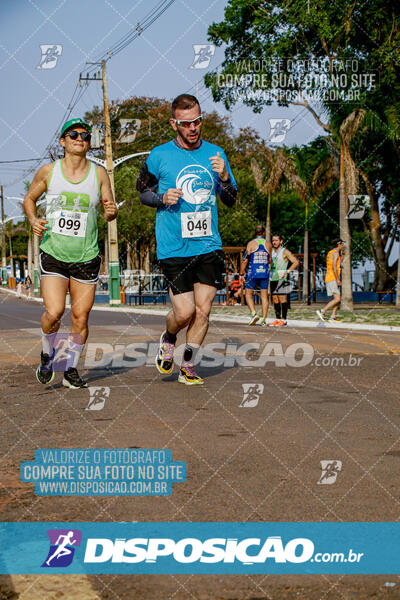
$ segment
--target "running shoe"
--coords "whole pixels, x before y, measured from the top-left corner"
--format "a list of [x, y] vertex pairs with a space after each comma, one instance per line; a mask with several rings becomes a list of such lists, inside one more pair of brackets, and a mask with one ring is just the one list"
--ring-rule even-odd
[[268, 324], [268, 326], [278, 326], [280, 322], [280, 320], [276, 319], [276, 320]]
[[257, 321], [258, 321], [260, 317], [256, 314], [255, 314], [253, 315], [252, 315], [248, 323], [249, 326], [255, 325]]
[[52, 382], [55, 376], [54, 368], [53, 363], [55, 354], [55, 350], [54, 348], [51, 357], [47, 354], [41, 353], [41, 362], [36, 371], [36, 377], [39, 383], [44, 384], [48, 384]]
[[262, 319], [260, 323], [258, 324], [261, 326], [268, 326], [268, 324], [265, 319]]
[[77, 369], [71, 367], [66, 371], [64, 373], [64, 377], [62, 383], [62, 385], [71, 389], [75, 389], [86, 388], [88, 387], [87, 383], [83, 380], [81, 378], [78, 373]]
[[166, 330], [160, 335], [160, 343], [158, 352], [155, 361], [156, 367], [159, 372], [163, 374], [169, 374], [173, 369], [173, 359], [175, 344], [172, 344], [165, 341]]
[[283, 327], [284, 327], [288, 326], [287, 321], [283, 320], [279, 320], [276, 325], [276, 326]]
[[316, 313], [321, 320], [323, 321], [327, 321], [327, 319], [325, 315], [324, 311], [320, 310], [316, 310]]
[[178, 382], [188, 385], [202, 385], [205, 381], [195, 373], [193, 363], [185, 362], [182, 363], [178, 379]]
[[332, 317], [332, 315], [329, 319], [329, 321], [339, 322], [343, 322], [341, 321], [343, 320], [337, 317]]

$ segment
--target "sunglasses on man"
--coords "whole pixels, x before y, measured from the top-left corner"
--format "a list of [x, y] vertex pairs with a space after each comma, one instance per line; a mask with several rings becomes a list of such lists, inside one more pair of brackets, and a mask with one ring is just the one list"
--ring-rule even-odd
[[173, 118], [173, 120], [176, 124], [178, 126], [186, 128], [189, 128], [192, 123], [196, 126], [200, 125], [203, 119], [203, 115], [201, 115], [191, 120], [180, 120]]
[[82, 140], [82, 141], [89, 142], [91, 141], [91, 134], [87, 132], [79, 132], [75, 130], [69, 130], [65, 135], [65, 136], [69, 136], [72, 140], [76, 140], [79, 136]]

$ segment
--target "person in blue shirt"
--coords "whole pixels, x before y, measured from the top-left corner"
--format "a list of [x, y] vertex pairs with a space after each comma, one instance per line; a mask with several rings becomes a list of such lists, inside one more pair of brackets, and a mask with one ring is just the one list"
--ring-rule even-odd
[[161, 334], [159, 350], [156, 359], [156, 367], [161, 374], [169, 374], [173, 368], [173, 355], [178, 332], [186, 327], [186, 343], [178, 381], [188, 385], [196, 385], [205, 383], [194, 371], [194, 358], [207, 333], [211, 308], [217, 289], [222, 287], [225, 268], [225, 260], [218, 228], [217, 194], [223, 203], [230, 207], [235, 204], [237, 193], [237, 186], [226, 156], [222, 148], [201, 139], [201, 133], [203, 116], [197, 98], [188, 94], [180, 94], [172, 103], [172, 116], [169, 122], [177, 135], [175, 140], [154, 148], [141, 169], [137, 182], [140, 203], [157, 208], [156, 223], [157, 256], [167, 282], [173, 310], [167, 314], [165, 331]]
[[[266, 321], [267, 317], [269, 303], [268, 298], [269, 275], [272, 252], [272, 248], [271, 243], [266, 241], [265, 236], [265, 227], [261, 225], [257, 225], [255, 229], [255, 238], [248, 243], [245, 251], [243, 257], [240, 270], [240, 280], [243, 285], [245, 281], [245, 298], [251, 314], [249, 325], [255, 325], [260, 318], [256, 312], [253, 297], [253, 293], [258, 284], [260, 289], [262, 308], [262, 316], [261, 325], [267, 325]], [[244, 276], [246, 269], [248, 270], [246, 280]]]

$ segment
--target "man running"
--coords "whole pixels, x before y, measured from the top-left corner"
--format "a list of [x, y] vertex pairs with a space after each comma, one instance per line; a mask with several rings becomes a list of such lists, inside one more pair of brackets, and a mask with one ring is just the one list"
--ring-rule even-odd
[[[261, 225], [257, 225], [255, 229], [255, 238], [248, 243], [245, 251], [243, 257], [240, 270], [240, 279], [241, 283], [245, 284], [245, 298], [251, 314], [249, 325], [255, 325], [260, 317], [257, 315], [253, 299], [253, 293], [257, 285], [259, 285], [262, 305], [262, 317], [260, 325], [265, 326], [267, 317], [269, 303], [268, 298], [269, 273], [272, 251], [271, 243], [266, 241], [265, 236], [265, 228]], [[244, 275], [247, 268], [248, 270], [246, 280]]]
[[[276, 316], [276, 320], [269, 324], [271, 326], [287, 326], [288, 296], [291, 292], [292, 288], [291, 283], [288, 275], [297, 268], [299, 264], [298, 260], [288, 249], [284, 247], [282, 238], [278, 233], [272, 236], [272, 248], [271, 281], [270, 288]], [[291, 264], [288, 269], [289, 260]]]
[[159, 350], [156, 359], [156, 367], [161, 374], [169, 374], [173, 368], [173, 355], [178, 332], [186, 327], [186, 343], [178, 381], [187, 385], [196, 385], [205, 383], [194, 371], [195, 354], [205, 338], [208, 328], [210, 311], [217, 289], [222, 287], [225, 268], [225, 260], [218, 228], [217, 193], [223, 203], [230, 207], [235, 203], [237, 192], [236, 184], [224, 151], [219, 147], [201, 139], [202, 116], [198, 100], [194, 96], [183, 94], [173, 100], [170, 123], [177, 135], [176, 139], [153, 149], [140, 172], [137, 183], [140, 201], [144, 204], [157, 208], [156, 225], [157, 254], [168, 285], [172, 308], [166, 319], [166, 330], [161, 334]]
[[[87, 160], [86, 155], [90, 147], [91, 127], [81, 119], [77, 118], [64, 123], [60, 136], [60, 143], [64, 150], [64, 158], [45, 165], [36, 173], [24, 201], [24, 208], [35, 235], [42, 237], [40, 257], [41, 292], [46, 310], [41, 319], [42, 331], [42, 344], [41, 361], [36, 372], [37, 381], [48, 385], [54, 378], [55, 340], [64, 314], [67, 291], [70, 291], [72, 328], [68, 343], [69, 360], [62, 384], [72, 390], [88, 386], [78, 374], [77, 365], [88, 335], [88, 317], [94, 301], [95, 290], [101, 264], [97, 239], [97, 205], [101, 197], [106, 220], [110, 221], [116, 218], [118, 211], [113, 199], [109, 177], [104, 169]], [[37, 218], [36, 202], [46, 192], [46, 218]]]
[[334, 246], [327, 254], [327, 269], [325, 279], [327, 294], [329, 296], [333, 296], [333, 299], [324, 306], [321, 310], [317, 310], [316, 313], [322, 321], [327, 321], [326, 314], [327, 310], [332, 310], [330, 321], [342, 322], [336, 315], [338, 309], [341, 301], [341, 292], [340, 288], [341, 284], [340, 274], [341, 270], [341, 258], [345, 252], [345, 243], [340, 239], [333, 240]]

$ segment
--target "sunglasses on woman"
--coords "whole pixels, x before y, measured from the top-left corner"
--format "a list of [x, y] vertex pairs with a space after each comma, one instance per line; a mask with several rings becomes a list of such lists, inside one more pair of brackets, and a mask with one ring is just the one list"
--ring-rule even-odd
[[178, 120], [174, 118], [173, 119], [177, 126], [180, 126], [185, 128], [189, 128], [192, 123], [196, 126], [200, 125], [203, 119], [202, 115], [191, 120]]
[[76, 140], [80, 136], [81, 140], [86, 142], [90, 142], [91, 140], [91, 134], [87, 132], [79, 132], [75, 130], [71, 130], [66, 133], [65, 136], [69, 136], [72, 140]]

